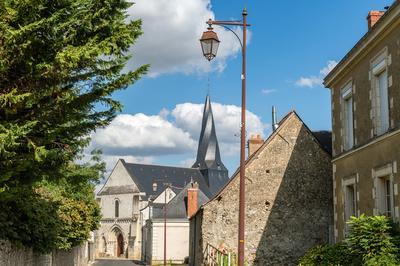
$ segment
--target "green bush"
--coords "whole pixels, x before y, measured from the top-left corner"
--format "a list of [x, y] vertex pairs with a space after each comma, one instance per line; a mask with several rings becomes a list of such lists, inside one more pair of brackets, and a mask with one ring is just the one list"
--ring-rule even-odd
[[392, 223], [390, 219], [384, 216], [369, 216], [361, 215], [359, 218], [352, 217], [349, 222], [349, 233], [345, 240], [334, 245], [324, 245], [315, 247], [308, 251], [299, 261], [299, 265], [333, 265], [354, 265], [381, 266], [400, 265], [399, 245], [400, 241], [399, 233], [396, 226]]
[[303, 266], [314, 265], [328, 266], [333, 265], [357, 265], [357, 258], [353, 255], [351, 253], [347, 246], [342, 243], [340, 243], [333, 245], [320, 245], [313, 248], [306, 253], [299, 261], [299, 265]]
[[388, 261], [395, 259], [396, 256], [389, 256], [392, 254], [398, 254], [399, 250], [395, 243], [396, 243], [395, 239], [399, 236], [392, 235], [393, 231], [393, 225], [387, 217], [383, 216], [368, 216], [362, 215], [358, 218], [352, 216], [348, 223], [350, 228], [349, 231], [349, 235], [345, 240], [350, 249], [353, 254], [362, 258], [363, 262], [371, 261], [375, 261], [375, 258], [379, 257], [384, 258]]

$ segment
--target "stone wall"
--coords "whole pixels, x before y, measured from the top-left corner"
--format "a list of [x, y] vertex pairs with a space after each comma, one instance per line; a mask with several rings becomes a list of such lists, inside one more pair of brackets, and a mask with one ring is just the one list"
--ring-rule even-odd
[[[319, 144], [308, 129], [293, 111], [281, 123], [279, 128], [246, 163], [246, 176], [245, 259], [249, 265], [295, 265], [298, 259], [310, 248], [318, 244], [328, 243], [330, 237], [332, 224], [332, 188], [331, 157]], [[237, 249], [238, 215], [238, 188], [239, 180], [237, 172], [231, 181], [214, 199], [209, 202], [191, 219], [190, 238], [190, 265], [202, 265], [204, 248], [210, 244], [221, 250], [235, 253]]]
[[93, 243], [88, 242], [78, 247], [73, 248], [71, 251], [55, 251], [49, 254], [41, 254], [33, 252], [31, 248], [22, 248], [16, 247], [9, 242], [1, 240], [0, 243], [0, 265], [5, 266], [83, 266], [90, 265], [93, 260]]

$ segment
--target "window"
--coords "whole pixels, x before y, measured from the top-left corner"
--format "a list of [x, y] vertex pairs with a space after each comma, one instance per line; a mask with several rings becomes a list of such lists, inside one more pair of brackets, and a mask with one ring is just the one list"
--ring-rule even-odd
[[352, 148], [354, 144], [354, 140], [353, 113], [353, 105], [352, 88], [352, 84], [351, 82], [343, 88], [341, 94], [343, 106], [343, 145], [345, 150], [348, 150]]
[[382, 53], [373, 63], [372, 72], [372, 78], [373, 92], [374, 98], [373, 96], [374, 124], [374, 131], [376, 135], [380, 135], [388, 131], [389, 127], [389, 115], [388, 82], [387, 68], [386, 57], [386, 53]]
[[118, 218], [119, 216], [119, 200], [115, 200], [115, 217]]
[[393, 215], [393, 200], [392, 183], [390, 179], [390, 176], [384, 176], [386, 177], [381, 177], [377, 178], [377, 185], [376, 189], [377, 197], [377, 205], [379, 214], [384, 215], [388, 217], [392, 217]]
[[346, 221], [350, 219], [351, 216], [356, 216], [356, 191], [355, 184], [345, 185], [345, 219]]
[[344, 204], [344, 217], [346, 223], [352, 216], [357, 216], [357, 194], [356, 181], [356, 177], [354, 176], [350, 178], [343, 179], [343, 190], [344, 196], [343, 194]]

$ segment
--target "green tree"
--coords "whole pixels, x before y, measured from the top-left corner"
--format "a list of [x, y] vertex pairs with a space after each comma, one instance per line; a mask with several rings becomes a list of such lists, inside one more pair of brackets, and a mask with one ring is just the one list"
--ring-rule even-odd
[[106, 126], [121, 109], [121, 104], [111, 97], [114, 92], [123, 89], [137, 81], [149, 68], [145, 65], [131, 71], [122, 71], [129, 57], [128, 50], [142, 33], [140, 19], [129, 20], [126, 11], [131, 4], [124, 0], [0, 0], [0, 228], [0, 237], [45, 252], [55, 249], [67, 249], [80, 243], [88, 237], [90, 231], [97, 227], [100, 215], [99, 208], [93, 196], [93, 184], [99, 180], [105, 165], [98, 160], [100, 154], [94, 154], [95, 163], [79, 165], [75, 163], [90, 140], [90, 133], [97, 128]]
[[30, 183], [38, 180], [65, 177], [62, 171], [69, 162], [73, 161], [89, 142], [89, 134], [97, 128], [107, 125], [121, 108], [121, 104], [111, 98], [112, 93], [134, 83], [146, 72], [148, 65], [142, 66], [133, 71], [121, 72], [129, 58], [127, 51], [142, 33], [140, 20], [128, 21], [126, 10], [130, 5], [126, 0], [1, 0], [0, 5], [0, 187], [16, 182]]

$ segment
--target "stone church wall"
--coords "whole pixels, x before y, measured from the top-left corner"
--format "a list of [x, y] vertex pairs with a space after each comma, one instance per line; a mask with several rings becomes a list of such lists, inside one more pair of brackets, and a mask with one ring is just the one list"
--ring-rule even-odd
[[49, 254], [39, 254], [34, 252], [29, 248], [20, 248], [16, 247], [9, 242], [1, 240], [0, 243], [0, 265], [3, 266], [83, 266], [90, 265], [93, 260], [93, 243], [88, 242], [82, 245], [83, 246], [76, 247], [69, 251], [55, 251]]
[[[246, 165], [246, 181], [245, 258], [249, 265], [296, 265], [298, 258], [314, 245], [327, 243], [331, 234], [330, 230], [332, 223], [332, 186], [331, 157], [321, 148], [312, 135], [297, 116], [292, 113], [278, 130], [267, 145], [260, 150]], [[190, 265], [201, 265], [204, 257], [204, 250], [208, 244], [229, 252], [237, 252], [239, 178], [237, 173], [231, 182], [211, 201], [204, 206], [191, 220], [191, 246]]]

